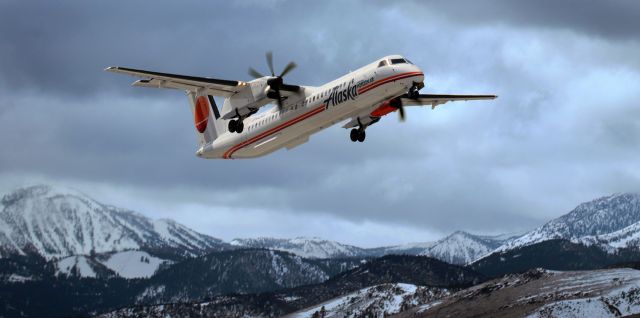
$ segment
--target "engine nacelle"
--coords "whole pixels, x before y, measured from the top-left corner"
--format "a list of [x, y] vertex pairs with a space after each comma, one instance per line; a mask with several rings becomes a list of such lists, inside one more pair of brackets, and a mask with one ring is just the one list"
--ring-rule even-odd
[[223, 119], [230, 119], [238, 117], [242, 117], [245, 118], [258, 111], [259, 108], [271, 102], [271, 97], [268, 96], [271, 89], [267, 78], [260, 78], [246, 83], [246, 87], [237, 93], [225, 99], [221, 111]]

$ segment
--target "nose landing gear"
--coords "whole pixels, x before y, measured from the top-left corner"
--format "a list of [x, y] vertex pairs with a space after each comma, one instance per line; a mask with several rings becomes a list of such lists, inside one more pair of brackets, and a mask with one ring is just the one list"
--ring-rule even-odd
[[422, 82], [416, 83], [418, 82], [414, 82], [407, 94], [409, 98], [416, 99], [419, 97], [419, 90], [423, 88], [424, 87], [424, 83]]

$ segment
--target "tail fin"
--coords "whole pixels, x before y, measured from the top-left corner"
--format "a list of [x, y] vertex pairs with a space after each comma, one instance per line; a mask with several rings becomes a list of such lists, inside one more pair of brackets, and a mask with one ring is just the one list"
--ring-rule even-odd
[[190, 107], [194, 116], [194, 123], [196, 130], [198, 141], [201, 146], [212, 142], [220, 135], [225, 132], [225, 128], [213, 96], [209, 95], [202, 95], [192, 91], [186, 91], [190, 102]]

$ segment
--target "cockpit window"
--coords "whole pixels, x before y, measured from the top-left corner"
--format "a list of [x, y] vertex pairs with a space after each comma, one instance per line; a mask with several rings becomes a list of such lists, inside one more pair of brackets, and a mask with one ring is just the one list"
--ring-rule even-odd
[[405, 59], [401, 58], [397, 58], [395, 59], [391, 59], [391, 64], [400, 64], [407, 63], [407, 61]]
[[405, 58], [406, 62], [410, 64], [415, 64], [413, 63], [409, 60]]
[[383, 60], [379, 62], [378, 67], [382, 67], [387, 65], [387, 61], [385, 60]]

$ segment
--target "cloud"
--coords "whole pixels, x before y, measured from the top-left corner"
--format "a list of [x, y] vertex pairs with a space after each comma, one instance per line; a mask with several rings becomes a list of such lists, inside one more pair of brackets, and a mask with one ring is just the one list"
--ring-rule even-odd
[[[7, 2], [0, 5], [0, 28], [12, 31], [0, 33], [0, 147], [11, 150], [0, 153], [0, 173], [9, 185], [38, 181], [60, 181], [97, 191], [108, 202], [134, 208], [153, 216], [169, 216], [216, 236], [319, 235], [315, 225], [322, 223], [339, 234], [330, 234], [346, 242], [382, 242], [387, 236], [390, 244], [440, 235], [459, 229], [482, 233], [510, 232], [534, 227], [569, 210], [582, 201], [613, 192], [636, 191], [640, 183], [636, 147], [640, 139], [640, 115], [635, 106], [640, 90], [640, 45], [622, 25], [633, 12], [618, 13], [615, 6], [631, 5], [619, 2], [573, 5], [571, 1], [554, 2], [552, 10], [526, 2], [495, 1], [484, 4], [443, 2], [383, 4], [357, 1], [324, 3], [288, 1], [245, 3], [157, 2], [153, 6], [140, 2], [88, 4], [67, 1], [60, 4]], [[399, 123], [394, 113], [368, 129], [366, 143], [350, 143], [347, 131], [334, 126], [311, 137], [310, 142], [291, 151], [280, 151], [255, 160], [216, 161], [196, 159], [192, 119], [182, 92], [129, 87], [134, 78], [103, 72], [103, 67], [114, 65], [231, 79], [246, 79], [249, 65], [265, 71], [264, 51], [274, 50], [277, 69], [293, 59], [300, 65], [286, 80], [295, 84], [318, 85], [387, 54], [402, 53], [424, 69], [428, 93], [497, 93], [500, 99], [489, 102], [448, 103], [432, 111], [427, 108], [410, 108], [407, 123]], [[20, 17], [19, 12], [30, 12], [41, 20], [36, 24]], [[593, 25], [583, 22], [600, 11]], [[237, 235], [222, 230], [232, 225]], [[394, 237], [394, 231], [411, 233]]]
[[424, 8], [420, 11], [406, 10], [420, 17], [425, 11], [434, 15], [442, 15], [461, 24], [487, 24], [491, 25], [502, 24], [510, 26], [525, 27], [537, 30], [556, 29], [564, 29], [592, 36], [623, 41], [638, 41], [637, 31], [640, 27], [640, 4], [632, 1], [562, 0], [551, 0], [533, 1], [515, 0], [463, 1], [465, 2], [436, 0], [434, 1], [401, 1], [399, 6], [410, 5]]

